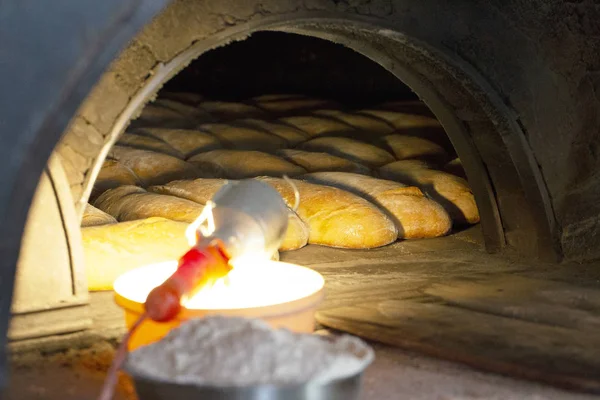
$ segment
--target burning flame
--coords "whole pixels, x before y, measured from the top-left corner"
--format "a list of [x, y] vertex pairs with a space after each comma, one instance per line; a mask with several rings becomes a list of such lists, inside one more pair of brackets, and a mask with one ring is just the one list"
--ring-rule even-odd
[[212, 211], [215, 205], [212, 201], [209, 200], [203, 209], [203, 210], [197, 219], [188, 226], [185, 233], [188, 244], [192, 246], [196, 245], [198, 239], [197, 234], [198, 230], [204, 236], [210, 236], [215, 230], [215, 224], [213, 215]]

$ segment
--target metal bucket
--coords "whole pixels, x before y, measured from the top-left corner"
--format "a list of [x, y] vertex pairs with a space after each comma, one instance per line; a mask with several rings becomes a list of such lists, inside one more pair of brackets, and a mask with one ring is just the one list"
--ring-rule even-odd
[[[340, 377], [331, 376], [331, 381], [322, 376], [319, 380], [295, 385], [261, 384], [238, 386], [221, 386], [187, 383], [175, 383], [150, 376], [135, 367], [126, 360], [123, 370], [132, 377], [139, 400], [298, 400], [358, 400], [361, 392], [363, 374], [375, 358], [373, 349], [364, 343], [357, 347], [351, 342], [346, 342], [347, 350], [352, 353], [361, 360], [361, 365], [352, 372], [348, 371], [348, 375]], [[321, 339], [327, 341], [333, 341], [337, 338], [332, 335], [320, 335]]]
[[307, 384], [292, 386], [262, 385], [234, 387], [215, 387], [198, 385], [163, 382], [150, 378], [130, 373], [134, 381], [137, 394], [140, 400], [359, 400], [363, 372], [346, 378], [320, 384]]

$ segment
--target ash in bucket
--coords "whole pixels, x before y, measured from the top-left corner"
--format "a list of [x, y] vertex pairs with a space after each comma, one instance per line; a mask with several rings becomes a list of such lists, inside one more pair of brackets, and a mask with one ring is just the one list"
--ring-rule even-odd
[[311, 334], [297, 334], [284, 329], [273, 329], [265, 323], [259, 320], [235, 317], [212, 316], [187, 322], [171, 332], [159, 342], [140, 348], [129, 355], [126, 370], [133, 375], [169, 383], [217, 386], [246, 386], [266, 384], [279, 385], [295, 385], [309, 383], [324, 383], [361, 374], [374, 358], [373, 350], [360, 339], [347, 335], [332, 338]]

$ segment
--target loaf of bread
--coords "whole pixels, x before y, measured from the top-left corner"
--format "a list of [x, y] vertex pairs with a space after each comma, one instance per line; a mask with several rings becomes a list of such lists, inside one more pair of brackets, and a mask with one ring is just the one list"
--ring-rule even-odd
[[380, 139], [381, 146], [389, 150], [393, 153], [397, 160], [414, 159], [421, 159], [430, 161], [437, 164], [444, 164], [448, 161], [449, 157], [444, 148], [434, 142], [418, 137], [398, 134], [386, 135]]
[[94, 183], [94, 187], [91, 196], [92, 200], [108, 189], [115, 188], [122, 185], [142, 185], [142, 183], [132, 170], [124, 165], [113, 159], [106, 159], [104, 162]]
[[306, 169], [309, 172], [333, 171], [348, 172], [352, 172], [366, 175], [370, 175], [371, 171], [367, 167], [349, 160], [326, 153], [320, 152], [313, 152], [291, 149], [283, 149], [277, 152], [277, 154], [287, 160]]
[[[165, 195], [175, 196], [205, 205], [218, 191], [228, 181], [224, 179], [197, 179], [195, 180], [182, 180], [171, 182], [165, 185], [149, 187], [149, 191]], [[297, 214], [289, 209], [288, 228], [283, 241], [280, 247], [282, 251], [299, 249], [307, 244], [309, 231], [305, 223], [301, 221]]]
[[95, 207], [111, 215], [120, 222], [136, 220], [154, 217], [160, 217], [182, 222], [191, 223], [198, 218], [203, 209], [202, 205], [192, 201], [177, 197], [149, 192], [139, 187], [133, 186], [122, 186], [117, 188], [108, 190], [98, 197], [94, 203]]
[[308, 244], [310, 231], [308, 226], [292, 209], [288, 209], [288, 226], [283, 240], [279, 249], [281, 251], [288, 251], [300, 249]]
[[425, 116], [431, 118], [435, 118], [435, 116], [423, 101], [419, 100], [411, 100], [407, 101], [391, 101], [378, 104], [374, 109], [378, 110], [391, 111], [398, 113], [408, 114], [413, 115], [420, 115]]
[[242, 150], [255, 150], [271, 152], [287, 146], [287, 142], [278, 136], [254, 128], [225, 124], [203, 124], [198, 127], [199, 130], [212, 134], [228, 148]]
[[[374, 205], [366, 200], [349, 192], [328, 186], [318, 185], [297, 180], [293, 180], [300, 194], [300, 203], [297, 212], [300, 217], [309, 227], [309, 243], [334, 247], [359, 249], [380, 247], [395, 241], [398, 234], [394, 223], [387, 215]], [[294, 191], [288, 182], [282, 179], [265, 177], [259, 177], [259, 179], [273, 186], [282, 196], [289, 207], [293, 207], [295, 200]]]
[[440, 127], [441, 126], [437, 119], [433, 116], [421, 115], [417, 113], [402, 112], [380, 109], [366, 109], [358, 111], [360, 114], [364, 114], [376, 117], [386, 121], [398, 130], [409, 128]]
[[286, 98], [280, 97], [279, 98], [273, 97], [262, 96], [253, 99], [253, 103], [257, 105], [260, 108], [267, 111], [272, 114], [286, 114], [304, 112], [321, 108], [328, 108], [333, 109], [340, 108], [339, 104], [332, 101], [301, 96], [302, 97], [290, 97]]
[[196, 124], [214, 122], [214, 118], [207, 112], [196, 106], [190, 105], [171, 99], [159, 98], [153, 104], [167, 108], [177, 112], [182, 115], [187, 119], [194, 122]]
[[[441, 146], [450, 154], [454, 154], [454, 148], [445, 131], [439, 122], [429, 110], [420, 102], [390, 103], [371, 110], [363, 110], [358, 113], [380, 118], [396, 128], [397, 132], [404, 135], [414, 136], [429, 140]], [[398, 111], [393, 111], [394, 106]]]
[[357, 130], [351, 126], [341, 121], [329, 117], [313, 115], [303, 115], [301, 116], [295, 116], [280, 118], [279, 121], [296, 128], [304, 132], [310, 137], [327, 136], [353, 136], [358, 134]]
[[197, 106], [201, 109], [205, 111], [215, 118], [218, 121], [227, 121], [246, 118], [263, 118], [267, 116], [264, 111], [257, 107], [256, 106], [243, 103], [235, 102], [207, 101], [203, 101]]
[[300, 130], [291, 126], [275, 121], [268, 121], [256, 119], [241, 119], [233, 122], [236, 124], [264, 131], [277, 136], [286, 141], [287, 145], [293, 147], [309, 138], [307, 134]]
[[158, 105], [150, 103], [143, 108], [139, 116], [132, 121], [130, 128], [145, 127], [151, 127], [180, 128], [184, 129], [189, 128], [194, 128], [197, 124], [197, 122], [174, 110]]
[[472, 224], [479, 222], [480, 218], [474, 196], [466, 180], [462, 178], [449, 174], [445, 172], [427, 168], [425, 163], [420, 164], [409, 161], [398, 161], [380, 168], [379, 172], [383, 178], [390, 179], [406, 184], [413, 185], [418, 187], [433, 199], [444, 207], [451, 217], [455, 224], [459, 225]]
[[105, 225], [117, 223], [117, 220], [112, 216], [98, 209], [90, 204], [86, 204], [82, 220], [81, 227], [87, 227], [92, 226]]
[[352, 173], [338, 172], [319, 172], [305, 175], [301, 178], [313, 183], [333, 186], [356, 194], [370, 201], [386, 211], [395, 223], [398, 230], [398, 237], [402, 239], [429, 238], [442, 236], [448, 233], [453, 225], [449, 215], [441, 205], [423, 195], [421, 190], [413, 186], [407, 186], [396, 182], [364, 176]]
[[467, 179], [466, 174], [462, 165], [461, 159], [457, 158], [447, 163], [443, 168], [444, 172], [446, 172], [464, 179]]
[[199, 204], [204, 205], [229, 181], [225, 179], [197, 179], [193, 180], [179, 180], [170, 182], [164, 185], [152, 186], [147, 189], [150, 192], [165, 195], [174, 196], [192, 201]]
[[212, 135], [198, 130], [186, 129], [154, 128], [139, 128], [134, 131], [140, 135], [145, 135], [165, 142], [180, 153], [186, 159], [198, 153], [212, 150], [222, 148], [222, 145], [218, 139]]
[[86, 227], [81, 229], [88, 287], [90, 291], [111, 290], [114, 280], [123, 273], [136, 268], [151, 264], [175, 260], [179, 259], [190, 247], [186, 239], [185, 234], [188, 224], [160, 218], [150, 218], [143, 220], [125, 222], [109, 225]]
[[279, 157], [270, 154], [257, 151], [231, 150], [215, 150], [198, 154], [187, 160], [202, 170], [205, 177], [209, 177], [235, 179], [249, 178], [261, 175], [280, 177], [284, 175], [293, 176], [300, 175], [307, 172], [306, 170]]
[[[112, 290], [114, 281], [125, 272], [148, 265], [171, 261], [177, 261], [188, 251], [190, 247], [185, 235], [188, 224], [161, 218], [149, 218], [144, 220], [123, 222], [111, 225], [87, 227], [81, 229], [88, 287], [88, 291], [95, 291]], [[272, 259], [279, 260], [279, 253], [275, 252]]]
[[168, 155], [144, 150], [135, 149], [119, 146], [113, 146], [109, 154], [110, 157], [116, 160], [124, 166], [130, 169], [141, 182], [145, 186], [164, 183], [178, 179], [202, 177], [201, 173], [195, 166], [184, 161]]
[[396, 165], [402, 165], [402, 168], [407, 169], [436, 169], [436, 165], [432, 163], [425, 160], [419, 159], [406, 159], [408, 160], [403, 160]]
[[389, 152], [374, 145], [348, 138], [336, 137], [323, 137], [310, 140], [300, 145], [299, 148], [304, 150], [318, 152], [325, 152], [371, 167], [378, 167], [395, 161], [395, 159]]
[[119, 146], [132, 148], [157, 152], [169, 155], [180, 159], [184, 159], [184, 154], [174, 148], [164, 141], [159, 139], [130, 132], [126, 132], [121, 136], [117, 142]]
[[395, 128], [385, 120], [369, 115], [350, 112], [346, 112], [337, 110], [319, 110], [312, 112], [316, 115], [320, 115], [325, 116], [339, 120], [359, 130], [363, 133], [382, 135], [392, 134], [395, 130]]

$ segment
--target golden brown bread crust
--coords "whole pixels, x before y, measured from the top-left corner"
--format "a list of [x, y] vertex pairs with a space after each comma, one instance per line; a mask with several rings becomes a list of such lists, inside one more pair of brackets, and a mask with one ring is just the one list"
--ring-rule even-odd
[[293, 210], [289, 209], [288, 218], [288, 227], [281, 245], [279, 249], [281, 251], [288, 251], [300, 249], [308, 244], [310, 231], [308, 226]]
[[199, 130], [212, 134], [222, 143], [228, 148], [243, 150], [257, 150], [269, 152], [285, 147], [288, 143], [278, 136], [250, 127], [245, 127], [227, 124], [203, 124], [198, 127]]
[[443, 236], [450, 231], [452, 224], [450, 217], [443, 207], [434, 201], [425, 197], [419, 189], [413, 186], [407, 186], [400, 183], [351, 173], [339, 172], [322, 172], [304, 175], [301, 178], [314, 183], [333, 186], [356, 194], [372, 202], [388, 213], [396, 224], [398, 231], [398, 237], [402, 239], [429, 238]]
[[447, 163], [443, 168], [444, 172], [446, 172], [464, 179], [467, 179], [466, 174], [462, 165], [461, 159], [457, 158]]
[[144, 220], [124, 222], [116, 224], [81, 228], [88, 286], [89, 290], [111, 290], [114, 280], [120, 275], [125, 272], [145, 265], [167, 261], [178, 260], [189, 248], [185, 235], [188, 224], [160, 218], [149, 218]]
[[193, 105], [186, 104], [176, 100], [170, 99], [160, 98], [155, 100], [152, 104], [166, 108], [177, 112], [182, 115], [187, 119], [194, 122], [196, 124], [205, 123], [214, 121], [214, 118], [210, 114], [198, 107]]
[[292, 126], [304, 132], [310, 137], [329, 136], [334, 136], [355, 135], [358, 133], [356, 129], [349, 125], [341, 121], [329, 117], [313, 115], [304, 115], [300, 116], [293, 116], [279, 119], [282, 122]]
[[132, 127], [154, 127], [158, 126], [167, 128], [180, 128], [184, 129], [189, 128], [194, 128], [197, 122], [174, 110], [160, 105], [150, 103], [145, 106], [141, 112], [139, 117], [132, 121]]
[[319, 110], [313, 112], [314, 114], [333, 118], [341, 121], [365, 133], [383, 135], [394, 133], [395, 129], [391, 124], [383, 120], [370, 115], [348, 112], [337, 110]]
[[[149, 187], [148, 191], [161, 194], [175, 196], [205, 205], [228, 180], [222, 179], [197, 179], [195, 180], [182, 180], [171, 182], [165, 185]], [[280, 248], [283, 251], [299, 249], [307, 244], [309, 235], [308, 228], [292, 210], [289, 210], [288, 224], [288, 228]]]
[[381, 137], [379, 141], [383, 147], [388, 149], [393, 153], [397, 160], [416, 159], [420, 159], [429, 160], [433, 162], [442, 164], [448, 161], [449, 157], [447, 153], [443, 147], [429, 140], [414, 136], [396, 134]]
[[429, 140], [441, 146], [450, 154], [454, 154], [454, 149], [444, 129], [433, 115], [422, 102], [391, 102], [369, 110], [363, 110], [357, 113], [363, 115], [367, 115], [384, 120], [395, 128], [396, 133], [418, 137]]
[[[362, 249], [380, 247], [396, 241], [397, 235], [397, 230], [390, 218], [374, 205], [364, 199], [346, 191], [332, 187], [314, 184], [297, 180], [293, 180], [300, 194], [300, 204], [297, 212], [301, 219], [308, 225], [310, 230], [309, 243], [344, 248]], [[290, 207], [294, 205], [295, 200], [294, 191], [288, 182], [282, 179], [263, 177], [258, 178], [271, 185], [279, 192]]]
[[312, 152], [293, 149], [282, 149], [277, 152], [278, 155], [291, 162], [304, 168], [309, 172], [335, 171], [344, 172], [352, 172], [367, 175], [371, 175], [370, 169], [365, 166], [346, 159], [322, 152]]
[[164, 154], [143, 150], [128, 148], [120, 146], [113, 146], [109, 154], [109, 156], [131, 170], [141, 182], [143, 186], [153, 185], [165, 183], [174, 180], [188, 178], [192, 179], [202, 176], [200, 172], [195, 166], [177, 158]]
[[439, 203], [446, 209], [455, 223], [459, 225], [479, 223], [480, 218], [474, 196], [466, 180], [444, 172], [418, 166], [413, 163], [404, 161], [398, 161], [380, 168], [379, 172], [382, 177], [404, 183], [417, 186]]
[[107, 190], [118, 187], [122, 185], [142, 185], [142, 183], [132, 170], [115, 160], [111, 159], [106, 159], [103, 164], [96, 179], [92, 193], [90, 197], [92, 200]]
[[267, 111], [272, 114], [286, 114], [294, 112], [302, 112], [322, 108], [340, 108], [339, 104], [329, 100], [311, 98], [304, 96], [289, 96], [286, 98], [287, 95], [268, 95], [253, 98], [253, 102], [260, 108]]
[[117, 220], [112, 216], [95, 207], [90, 204], [86, 204], [82, 220], [81, 227], [97, 226], [101, 225], [105, 225], [117, 223]]
[[203, 207], [202, 205], [189, 200], [177, 197], [148, 192], [141, 188], [133, 186], [121, 186], [121, 187], [109, 190], [105, 192], [94, 201], [94, 206], [103, 211], [113, 216], [119, 221], [129, 221], [143, 219], [153, 217], [160, 217], [182, 222], [191, 223], [201, 214]]
[[250, 178], [261, 175], [280, 177], [284, 175], [293, 176], [300, 175], [307, 172], [306, 170], [281, 158], [271, 154], [255, 151], [233, 150], [216, 150], [198, 154], [187, 160], [202, 170], [205, 177], [236, 179]]
[[192, 201], [204, 205], [229, 181], [226, 179], [196, 179], [194, 180], [179, 180], [170, 182], [164, 185], [154, 186], [148, 188], [148, 191], [159, 194], [174, 196]]
[[374, 145], [348, 138], [336, 137], [320, 137], [308, 141], [300, 145], [299, 148], [304, 150], [318, 152], [325, 152], [371, 167], [378, 167], [395, 161], [395, 159], [389, 152]]
[[152, 128], [137, 128], [135, 133], [152, 137], [165, 142], [180, 153], [186, 159], [195, 154], [202, 152], [218, 149], [223, 147], [217, 138], [207, 133], [191, 129]]
[[398, 130], [401, 130], [407, 128], [437, 128], [441, 126], [439, 122], [433, 116], [422, 115], [412, 112], [403, 112], [381, 109], [366, 109], [364, 110], [360, 110], [359, 113], [373, 116], [385, 120]]
[[166, 154], [181, 159], [185, 156], [179, 151], [162, 140], [151, 137], [140, 135], [133, 133], [126, 132], [121, 136], [117, 142], [117, 145], [131, 148], [151, 151]]
[[243, 103], [233, 102], [209, 101], [203, 101], [198, 106], [200, 109], [205, 111], [219, 121], [226, 121], [245, 118], [258, 118], [266, 116], [265, 112], [259, 108], [255, 106]]
[[294, 127], [275, 121], [269, 121], [257, 119], [243, 119], [231, 122], [240, 126], [245, 126], [260, 130], [277, 136], [286, 141], [287, 145], [292, 147], [308, 139], [309, 137], [306, 133]]

